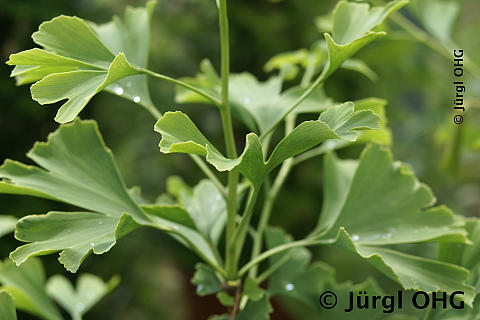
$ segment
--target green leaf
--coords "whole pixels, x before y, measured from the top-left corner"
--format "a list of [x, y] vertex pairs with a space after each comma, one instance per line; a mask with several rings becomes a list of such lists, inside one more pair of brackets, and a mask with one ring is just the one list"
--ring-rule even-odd
[[42, 105], [54, 103], [65, 99], [69, 100], [61, 106], [55, 118], [56, 122], [63, 123], [73, 121], [94, 95], [98, 93], [111, 84], [124, 77], [141, 73], [139, 69], [127, 61], [123, 53], [119, 53], [112, 61], [107, 71], [87, 70], [72, 71], [50, 74], [34, 84], [31, 88], [32, 98]]
[[204, 296], [214, 294], [221, 291], [221, 281], [214, 270], [210, 267], [206, 265], [201, 263], [197, 263], [195, 267], [196, 270], [193, 278], [191, 283], [197, 286], [197, 291], [196, 291], [199, 296]]
[[19, 267], [15, 266], [11, 261], [7, 260], [0, 264], [0, 282], [3, 286], [3, 290], [7, 291], [13, 298], [17, 309], [26, 311], [43, 319], [50, 320], [58, 320], [62, 319], [60, 314], [48, 296], [45, 287], [45, 275], [43, 267], [39, 259], [32, 259]]
[[165, 153], [179, 152], [184, 153], [192, 153], [205, 156], [208, 162], [215, 166], [217, 170], [224, 171], [237, 170], [250, 180], [254, 186], [259, 186], [263, 180], [264, 176], [285, 160], [309, 149], [328, 139], [335, 139], [355, 140], [357, 136], [356, 129], [371, 128], [378, 127], [378, 117], [371, 111], [352, 112], [354, 107], [352, 103], [348, 103], [331, 108], [323, 113], [318, 120], [304, 122], [298, 126], [276, 146], [267, 162], [263, 161], [263, 153], [261, 143], [257, 135], [251, 133], [247, 135], [244, 152], [236, 159], [227, 159], [211, 144], [187, 116], [180, 112], [168, 112], [155, 124], [155, 131], [161, 133], [160, 150]]
[[144, 206], [142, 207], [149, 215], [153, 221], [155, 226], [170, 233], [176, 239], [198, 254], [199, 256], [210, 264], [217, 267], [221, 264], [212, 244], [206, 237], [198, 231], [189, 213], [184, 208], [174, 205], [167, 204], [165, 205], [156, 205]]
[[106, 295], [116, 287], [120, 281], [119, 277], [113, 277], [106, 283], [100, 278], [91, 274], [83, 274], [78, 278], [76, 290], [72, 285], [71, 282], [61, 275], [55, 275], [48, 279], [47, 286], [46, 285], [47, 292], [54, 300], [66, 310], [68, 311], [72, 319], [81, 319], [83, 315], [87, 312]]
[[325, 200], [318, 226], [313, 234], [317, 237], [355, 254], [372, 264], [387, 276], [398, 282], [406, 289], [424, 290], [429, 292], [439, 290], [449, 292], [460, 290], [465, 292], [465, 302], [471, 305], [473, 297], [473, 290], [466, 282], [468, 271], [457, 266], [413, 256], [381, 247], [385, 245], [434, 241], [467, 242], [463, 220], [453, 215], [449, 209], [443, 206], [426, 209], [434, 204], [435, 200], [429, 188], [418, 182], [413, 173], [406, 165], [394, 162], [388, 150], [372, 144], [364, 150], [358, 163], [339, 160], [330, 154], [325, 157]]
[[[273, 310], [271, 305], [267, 297], [265, 297], [258, 301], [253, 301], [249, 300], [244, 309], [242, 310], [235, 316], [235, 320], [268, 320], [270, 319], [269, 315]], [[231, 320], [230, 315], [226, 314], [221, 315], [216, 315], [208, 318], [210, 320]]]
[[420, 1], [414, 1], [414, 8], [416, 7], [416, 12], [424, 26], [428, 31], [431, 34], [446, 45], [451, 46], [452, 45], [452, 34], [455, 23], [458, 18], [461, 9], [459, 2], [453, 1], [445, 1], [424, 0]]
[[7, 320], [17, 320], [16, 312], [14, 303], [12, 297], [8, 293], [4, 291], [0, 291], [0, 314], [2, 315], [2, 319]]
[[71, 204], [92, 212], [60, 213], [56, 212], [48, 215], [37, 215], [24, 217], [18, 224], [16, 238], [31, 243], [20, 247], [10, 255], [19, 265], [32, 255], [45, 254], [63, 250], [60, 259], [67, 269], [73, 272], [77, 270], [81, 262], [90, 252], [99, 253], [106, 252], [115, 242], [116, 237], [122, 236], [136, 228], [138, 223], [148, 224], [152, 222], [130, 196], [119, 173], [110, 150], [106, 148], [94, 121], [75, 121], [74, 123], [60, 126], [58, 130], [50, 135], [47, 142], [37, 143], [27, 155], [43, 168], [31, 166], [8, 160], [0, 167], [0, 178], [5, 179], [0, 182], [0, 192], [39, 196]]
[[[423, 210], [434, 204], [435, 199], [430, 189], [425, 185], [418, 182], [410, 168], [404, 164], [393, 162], [392, 157], [388, 150], [372, 144], [365, 149], [356, 168], [351, 161], [343, 162], [331, 154], [325, 156], [326, 180], [326, 191], [332, 186], [334, 191], [325, 193], [325, 200], [317, 230], [321, 232], [321, 237], [325, 239], [336, 237], [340, 227], [344, 227], [356, 243], [368, 245], [384, 245], [442, 240], [465, 242], [466, 238], [463, 221], [454, 216], [452, 212], [443, 206]], [[336, 221], [333, 225], [325, 222]]]
[[195, 228], [198, 230], [216, 245], [217, 244], [225, 226], [226, 218], [226, 203], [218, 189], [210, 180], [202, 180], [199, 184], [195, 186], [192, 193], [188, 193], [184, 192], [180, 194], [180, 201], [181, 203], [189, 214], [190, 218], [194, 221]]
[[[326, 319], [384, 319], [385, 315], [380, 308], [358, 309], [346, 314], [344, 308], [348, 308], [350, 291], [355, 294], [366, 290], [370, 296], [377, 295], [385, 295], [373, 279], [368, 279], [361, 283], [355, 284], [349, 281], [338, 284], [335, 279], [335, 270], [330, 266], [320, 262], [311, 263], [311, 254], [306, 248], [298, 247], [273, 256], [269, 259], [270, 267], [280, 266], [273, 273], [269, 279], [268, 288], [268, 293], [273, 296], [281, 298], [280, 302], [286, 298], [301, 301], [302, 318], [306, 318], [307, 313], [313, 319], [317, 318], [320, 313]], [[269, 249], [291, 242], [292, 237], [279, 228], [269, 227], [266, 231], [266, 242]], [[338, 304], [335, 308], [328, 310], [319, 305], [319, 295], [325, 291], [331, 291], [336, 294]], [[292, 308], [292, 314], [298, 314], [298, 310]], [[282, 304], [288, 308], [289, 304]]]
[[12, 216], [0, 215], [0, 237], [1, 237], [12, 232], [14, 230], [16, 222], [17, 222], [17, 218], [16, 218]]
[[361, 143], [364, 142], [371, 142], [383, 145], [388, 146], [392, 144], [392, 134], [391, 130], [387, 127], [387, 119], [385, 111], [385, 107], [388, 101], [381, 99], [372, 97], [360, 100], [354, 101], [355, 107], [355, 111], [366, 110], [371, 110], [380, 117], [380, 128], [376, 130], [369, 130], [362, 132], [357, 141]]
[[67, 99], [58, 111], [55, 121], [62, 123], [72, 121], [86, 105], [94, 95], [105, 89], [109, 91], [123, 96], [149, 109], [153, 108], [147, 85], [146, 75], [140, 75], [147, 64], [149, 41], [149, 26], [155, 2], [151, 1], [143, 8], [127, 8], [124, 23], [116, 16], [112, 22], [99, 26], [76, 17], [60, 16], [41, 24], [38, 31], [32, 35], [33, 41], [44, 49], [36, 48], [11, 55], [7, 64], [16, 66], [11, 74], [17, 78], [17, 84], [36, 82], [31, 88], [32, 98], [41, 104], [49, 104]]
[[16, 227], [15, 237], [21, 241], [30, 243], [19, 247], [10, 254], [10, 258], [19, 265], [23, 263], [32, 256], [49, 254], [60, 251], [59, 260], [69, 272], [76, 272], [83, 261], [91, 252], [95, 254], [102, 254], [110, 250], [116, 243], [118, 239], [140, 227], [129, 215], [125, 214], [120, 217], [115, 217], [89, 212], [51, 212], [45, 215], [29, 215], [19, 220]]
[[242, 294], [247, 297], [248, 297], [249, 300], [256, 301], [260, 300], [264, 295], [265, 291], [257, 285], [257, 284], [252, 278], [248, 277], [247, 277], [244, 282], [243, 290]]
[[335, 8], [333, 14], [333, 31], [331, 36], [325, 32], [325, 38], [328, 48], [328, 61], [323, 71], [321, 76], [325, 79], [337, 69], [349, 58], [354, 55], [357, 51], [370, 42], [375, 39], [385, 35], [385, 32], [372, 32], [371, 30], [378, 26], [392, 13], [408, 3], [408, 1], [402, 0], [398, 1], [391, 1], [383, 7], [374, 7], [370, 8], [368, 4], [364, 3], [357, 3], [344, 1], [340, 1]]
[[335, 8], [333, 14], [333, 40], [340, 45], [344, 45], [352, 42], [362, 37], [385, 20], [390, 14], [399, 9], [408, 3], [408, 1], [403, 0], [399, 1], [392, 1], [382, 7], [371, 7], [365, 3], [357, 3], [345, 1], [340, 1]]

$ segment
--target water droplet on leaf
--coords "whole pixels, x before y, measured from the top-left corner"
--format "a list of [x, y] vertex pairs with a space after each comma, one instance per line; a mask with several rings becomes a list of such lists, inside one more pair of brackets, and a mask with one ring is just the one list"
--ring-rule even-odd
[[250, 104], [251, 100], [249, 97], [245, 97], [244, 100], [244, 104]]
[[142, 99], [138, 96], [135, 96], [134, 95], [133, 100], [135, 103], [139, 103], [141, 100]]
[[293, 291], [295, 288], [294, 284], [290, 283], [289, 283], [285, 286], [285, 290], [291, 292], [289, 291]]
[[124, 91], [123, 88], [117, 85], [114, 87], [114, 92], [119, 95], [122, 95]]
[[95, 244], [92, 242], [90, 242], [90, 246], [93, 248]]
[[351, 239], [353, 240], [351, 241], [357, 241], [361, 238], [357, 235], [356, 234], [352, 235]]
[[76, 305], [76, 309], [80, 312], [84, 310], [85, 308], [84, 304], [82, 303], [77, 303]]

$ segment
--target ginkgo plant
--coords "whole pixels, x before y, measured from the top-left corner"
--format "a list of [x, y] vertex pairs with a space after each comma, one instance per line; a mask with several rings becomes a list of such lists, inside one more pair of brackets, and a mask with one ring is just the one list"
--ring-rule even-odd
[[[17, 221], [11, 217], [0, 217], [0, 232], [9, 232], [15, 224], [15, 238], [25, 243], [9, 254], [12, 261], [0, 265], [0, 282], [4, 286], [0, 296], [1, 319], [15, 319], [15, 307], [46, 319], [61, 319], [48, 294], [76, 319], [117, 284], [116, 277], [106, 284], [92, 275], [84, 275], [78, 279], [77, 292], [66, 279], [54, 276], [46, 284], [37, 256], [60, 252], [59, 260], [69, 272], [77, 272], [87, 255], [107, 253], [122, 238], [137, 229], [147, 227], [166, 232], [198, 255], [199, 262], [192, 280], [201, 296], [214, 294], [229, 311], [212, 319], [268, 319], [272, 310], [270, 299], [279, 296], [305, 304], [316, 317], [319, 313], [328, 319], [345, 318], [341, 310], [322, 310], [317, 298], [325, 289], [340, 292], [368, 290], [371, 294], [383, 292], [373, 279], [357, 284], [336, 282], [334, 269], [325, 262], [314, 262], [307, 247], [328, 246], [345, 251], [369, 264], [407, 290], [464, 292], [463, 299], [468, 308], [461, 312], [467, 317], [474, 312], [475, 284], [466, 268], [478, 270], [475, 254], [478, 243], [478, 222], [454, 214], [445, 206], [435, 206], [435, 198], [429, 187], [419, 182], [408, 165], [394, 161], [389, 148], [391, 134], [386, 125], [385, 100], [374, 98], [338, 103], [326, 96], [322, 86], [338, 68], [350, 68], [374, 79], [375, 75], [367, 65], [352, 56], [371, 41], [386, 35], [381, 29], [386, 18], [409, 2], [401, 0], [374, 7], [364, 3], [339, 1], [329, 18], [331, 29], [312, 49], [276, 56], [265, 65], [268, 71], [279, 70], [264, 83], [248, 73], [231, 74], [227, 0], [217, 0], [220, 33], [221, 69], [219, 74], [208, 59], [202, 61], [199, 73], [194, 77], [175, 79], [148, 69], [150, 25], [155, 6], [153, 0], [140, 8], [127, 8], [123, 21], [116, 16], [111, 22], [100, 25], [76, 17], [60, 16], [41, 24], [31, 38], [41, 47], [10, 55], [7, 64], [15, 66], [12, 73], [18, 84], [34, 83], [31, 87], [32, 98], [43, 105], [64, 101], [54, 119], [62, 125], [43, 142], [37, 142], [27, 155], [36, 165], [7, 160], [0, 168], [0, 193], [34, 196], [74, 205], [79, 211], [28, 215]], [[145, 200], [137, 188], [127, 188], [116, 165], [113, 154], [105, 144], [95, 121], [78, 119], [78, 115], [94, 95], [102, 91], [114, 93], [148, 110], [156, 122], [153, 129], [160, 134], [159, 153], [188, 153], [206, 177], [195, 186], [189, 186], [176, 176], [165, 181], [167, 192], [153, 201]], [[304, 239], [295, 240], [281, 228], [269, 225], [274, 203], [289, 173], [304, 160], [322, 156], [323, 166], [323, 202], [317, 224]], [[188, 115], [179, 111], [160, 113], [149, 96], [147, 76], [167, 81], [176, 85], [176, 103], [200, 103], [214, 106], [220, 114], [225, 142], [226, 155], [207, 138]], [[401, 244], [439, 243], [442, 255], [436, 260], [401, 252]], [[252, 132], [246, 135], [243, 151], [238, 152], [232, 122], [232, 114]], [[365, 146], [358, 159], [341, 159], [334, 151], [353, 145]], [[380, 309], [347, 315], [352, 319], [384, 317]], [[301, 68], [303, 73], [299, 84], [287, 87], [285, 83], [301, 73]], [[24, 287], [34, 284], [24, 278], [35, 279], [36, 292]], [[227, 186], [221, 182], [220, 175], [227, 175]], [[297, 121], [300, 114], [311, 120]]]

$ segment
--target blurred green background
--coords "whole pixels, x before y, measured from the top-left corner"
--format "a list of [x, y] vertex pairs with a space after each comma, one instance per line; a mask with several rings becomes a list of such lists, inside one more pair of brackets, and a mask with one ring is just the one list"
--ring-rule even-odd
[[[480, 120], [478, 100], [480, 96], [480, 80], [470, 75], [466, 76], [467, 94], [471, 102], [462, 131], [459, 152], [452, 153], [455, 130], [451, 111], [454, 92], [451, 62], [422, 44], [411, 40], [392, 22], [389, 36], [366, 47], [356, 56], [366, 62], [379, 76], [378, 82], [372, 82], [361, 74], [341, 69], [326, 84], [326, 92], [337, 101], [354, 100], [372, 96], [388, 99], [387, 114], [393, 133], [393, 152], [397, 160], [408, 162], [421, 180], [432, 187], [440, 203], [446, 204], [459, 214], [480, 217]], [[106, 279], [115, 274], [121, 275], [122, 281], [118, 288], [87, 314], [86, 319], [206, 319], [207, 315], [224, 311], [214, 297], [198, 298], [190, 281], [197, 258], [171, 238], [157, 231], [141, 229], [121, 241], [107, 254], [88, 257], [79, 271], [93, 273]], [[312, 43], [322, 37], [314, 23], [315, 18], [331, 11], [337, 1], [293, 0], [275, 1], [259, 0], [229, 1], [232, 72], [248, 71], [264, 81], [267, 77], [262, 67], [270, 57], [281, 52], [310, 47]], [[113, 151], [128, 186], [140, 185], [145, 196], [152, 199], [165, 190], [165, 179], [171, 175], [180, 175], [190, 184], [196, 184], [203, 176], [188, 157], [180, 155], [161, 155], [157, 147], [160, 136], [153, 132], [153, 120], [147, 112], [127, 101], [106, 92], [94, 98], [80, 116], [97, 120], [107, 144]], [[154, 15], [150, 64], [152, 70], [175, 77], [195, 75], [201, 60], [207, 56], [219, 70], [218, 27], [215, 0], [159, 0]], [[126, 5], [143, 5], [145, 1], [105, 0], [73, 0], [11, 1], [1, 0], [0, 5], [0, 59], [6, 61], [9, 55], [35, 46], [30, 37], [40, 23], [61, 14], [74, 15], [99, 23], [108, 21], [113, 14], [122, 15]], [[16, 87], [14, 79], [8, 77], [12, 67], [0, 63], [0, 162], [7, 158], [32, 163], [24, 156], [36, 140], [44, 140], [58, 125], [53, 121], [58, 105], [41, 106], [31, 99], [28, 86]], [[278, 199], [272, 219], [272, 224], [284, 227], [297, 238], [308, 233], [322, 206], [322, 160], [315, 158], [305, 162], [292, 173]], [[161, 111], [182, 110], [188, 113], [207, 136], [221, 144], [222, 139], [220, 118], [215, 108], [202, 105], [175, 105], [174, 88], [166, 82], [150, 80], [152, 99]], [[477, 38], [480, 27], [480, 4], [477, 0], [460, 1], [462, 9], [454, 30], [454, 40], [480, 66], [480, 43]], [[392, 288], [393, 284], [367, 266], [360, 263], [355, 271], [345, 266], [352, 263], [348, 257], [319, 248], [314, 250], [315, 256], [337, 267], [337, 281], [347, 280], [362, 281], [370, 274], [374, 275], [384, 288]], [[45, 200], [14, 196], [0, 195], [0, 213], [20, 216], [70, 208]], [[43, 257], [48, 275], [60, 273], [75, 279], [52, 256]], [[11, 235], [0, 240], [0, 256], [5, 257], [18, 244]], [[292, 319], [277, 301], [272, 319]], [[357, 157], [361, 148], [356, 147], [341, 151], [341, 157]], [[244, 141], [245, 128], [237, 122], [237, 140], [240, 148]], [[434, 255], [435, 248], [415, 248], [406, 250], [421, 250]], [[21, 314], [20, 319], [30, 319], [28, 315]], [[403, 13], [412, 18], [408, 10], [402, 9]]]

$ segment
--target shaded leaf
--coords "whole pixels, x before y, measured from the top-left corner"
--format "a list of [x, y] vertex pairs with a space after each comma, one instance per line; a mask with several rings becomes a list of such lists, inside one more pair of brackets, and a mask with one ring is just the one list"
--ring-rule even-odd
[[147, 212], [154, 223], [153, 226], [168, 232], [176, 239], [198, 254], [199, 256], [210, 264], [215, 266], [219, 266], [220, 262], [214, 250], [214, 246], [198, 231], [188, 212], [183, 208], [176, 205], [169, 205], [171, 204], [162, 205], [158, 205], [143, 206], [142, 208]]
[[68, 311], [72, 319], [81, 319], [83, 315], [87, 312], [106, 295], [116, 287], [120, 281], [119, 277], [113, 277], [108, 282], [104, 282], [101, 278], [91, 274], [82, 274], [78, 279], [76, 288], [73, 287], [70, 281], [63, 276], [59, 275], [55, 275], [48, 279], [47, 286], [47, 293], [60, 305], [66, 310]]
[[30, 313], [46, 320], [58, 320], [62, 319], [60, 314], [48, 296], [45, 287], [45, 275], [43, 267], [39, 259], [32, 259], [19, 267], [15, 266], [11, 261], [6, 260], [0, 264], [0, 282], [3, 286], [3, 290], [7, 291], [14, 299], [16, 308]]
[[221, 281], [215, 272], [212, 268], [206, 265], [201, 263], [197, 263], [195, 267], [196, 270], [193, 278], [192, 279], [192, 284], [196, 285], [197, 289], [196, 291], [199, 296], [211, 295], [221, 291]]
[[2, 319], [7, 320], [17, 320], [16, 312], [14, 303], [12, 298], [8, 293], [4, 291], [0, 291], [0, 314], [2, 315]]
[[373, 145], [365, 149], [358, 163], [339, 160], [330, 154], [325, 157], [325, 181], [326, 187], [325, 200], [318, 226], [313, 234], [322, 239], [359, 256], [373, 265], [386, 275], [398, 282], [406, 289], [414, 289], [430, 292], [439, 290], [449, 292], [460, 290], [465, 292], [465, 302], [471, 305], [473, 298], [473, 289], [466, 283], [468, 271], [457, 266], [410, 255], [380, 247], [386, 245], [435, 241], [467, 242], [463, 220], [453, 215], [449, 209], [443, 206], [425, 209], [434, 204], [435, 199], [428, 187], [418, 182], [411, 170], [403, 164], [393, 162], [391, 154], [386, 149]]
[[448, 46], [452, 46], [452, 34], [455, 23], [458, 18], [460, 11], [460, 4], [455, 1], [445, 1], [424, 0], [420, 1], [414, 1], [416, 8], [416, 12], [422, 22], [425, 29], [436, 38]]
[[264, 296], [265, 292], [262, 288], [260, 288], [252, 278], [248, 277], [247, 277], [244, 282], [242, 294], [247, 297], [248, 297], [249, 300], [256, 301], [260, 300], [263, 296]]

